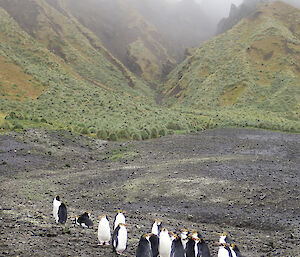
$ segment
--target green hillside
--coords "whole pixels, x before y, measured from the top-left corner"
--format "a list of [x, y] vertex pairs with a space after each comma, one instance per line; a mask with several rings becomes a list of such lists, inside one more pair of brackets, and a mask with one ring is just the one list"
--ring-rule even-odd
[[[120, 139], [137, 139], [155, 137], [176, 131], [189, 131], [196, 128], [202, 129], [207, 118], [187, 117], [182, 114], [161, 109], [155, 105], [153, 93], [144, 83], [135, 77], [117, 60], [112, 57], [91, 32], [81, 26], [74, 19], [69, 21], [43, 1], [27, 1], [35, 6], [30, 10], [38, 10], [34, 22], [29, 22], [25, 16], [15, 14], [14, 1], [0, 1], [0, 6], [5, 6], [12, 16], [16, 15], [16, 21], [2, 8], [0, 8], [0, 94], [0, 128], [5, 129], [18, 129], [36, 126], [52, 129], [66, 129], [85, 134], [96, 135], [101, 138]], [[13, 6], [6, 6], [7, 2]]]
[[207, 114], [213, 118], [219, 126], [248, 126], [291, 131], [300, 131], [300, 18], [300, 10], [280, 2], [262, 5], [257, 11], [227, 32], [205, 43], [171, 73], [167, 82], [161, 89], [162, 93], [166, 99], [164, 103], [171, 105], [174, 109], [197, 113]]
[[93, 32], [101, 41], [107, 49], [133, 72], [144, 79], [151, 82], [157, 82], [162, 78], [164, 69], [169, 66], [174, 67], [176, 63], [175, 59], [169, 54], [164, 39], [155, 26], [149, 22], [140, 13], [135, 6], [130, 0], [122, 0], [102, 1], [88, 0], [84, 1], [78, 0], [66, 0], [62, 1], [54, 0], [45, 0], [54, 7], [61, 13], [67, 16], [73, 15], [78, 21]]

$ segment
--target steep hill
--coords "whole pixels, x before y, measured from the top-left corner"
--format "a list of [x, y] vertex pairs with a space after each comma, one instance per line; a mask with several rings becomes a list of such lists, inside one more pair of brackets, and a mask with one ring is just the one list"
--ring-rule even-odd
[[42, 0], [6, 1], [0, 0], [0, 91], [0, 128], [8, 129], [12, 127], [16, 129], [37, 126], [58, 129], [65, 129], [111, 139], [133, 138], [137, 139], [155, 137], [179, 130], [191, 130], [191, 124], [202, 129], [203, 123], [201, 119], [192, 117], [186, 117], [182, 114], [163, 110], [155, 105], [153, 93], [146, 85], [134, 76], [102, 46], [100, 41], [88, 30], [71, 17], [67, 18]]
[[262, 5], [257, 11], [227, 32], [204, 44], [171, 73], [168, 82], [162, 87], [162, 92], [167, 99], [166, 103], [170, 104], [177, 108], [186, 108], [204, 111], [209, 109], [224, 125], [224, 119], [228, 120], [225, 124], [261, 127], [269, 127], [277, 129], [299, 129], [300, 93], [300, 10], [280, 2]]
[[[98, 1], [92, 0], [83, 1], [79, 0], [65, 0], [61, 1], [55, 0], [48, 0], [46, 1], [67, 17], [73, 15], [78, 21], [93, 32], [101, 41], [109, 51], [132, 71], [137, 75], [142, 77], [148, 81], [156, 81], [161, 79], [163, 72], [167, 69], [168, 71], [175, 66], [176, 61], [168, 52], [166, 42], [155, 26], [146, 20], [137, 9], [131, 0], [111, 0], [113, 1], [102, 0]], [[171, 68], [166, 67], [171, 66]]]
[[45, 0], [65, 16], [72, 15], [83, 25], [92, 31], [101, 41], [106, 48], [127, 67], [133, 72], [140, 77], [151, 83], [156, 83], [166, 76], [174, 67], [176, 63], [183, 60], [185, 48], [199, 46], [201, 42], [213, 36], [214, 30], [210, 17], [204, 13], [199, 4], [192, 0], [183, 0], [178, 2], [162, 0], [89, 0], [85, 1], [77, 0]]

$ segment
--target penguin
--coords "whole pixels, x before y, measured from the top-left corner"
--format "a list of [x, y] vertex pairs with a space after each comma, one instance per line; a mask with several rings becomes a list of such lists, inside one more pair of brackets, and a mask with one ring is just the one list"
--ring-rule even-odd
[[170, 257], [171, 252], [171, 248], [172, 242], [171, 238], [170, 238], [168, 230], [165, 228], [164, 227], [160, 233], [159, 238], [159, 256], [162, 257]]
[[226, 234], [224, 232], [220, 237], [219, 242], [216, 244], [219, 245], [218, 256], [219, 257], [237, 257], [230, 244], [230, 242]]
[[172, 242], [171, 251], [170, 257], [185, 257], [185, 250], [183, 246], [181, 238], [177, 235], [175, 233], [174, 238]]
[[109, 245], [109, 242], [111, 238], [111, 232], [109, 223], [108, 219], [106, 215], [102, 215], [104, 216], [99, 216], [100, 222], [99, 220], [98, 231], [98, 235], [99, 245]]
[[152, 252], [152, 256], [154, 257], [158, 257], [159, 253], [158, 246], [159, 248], [159, 239], [158, 235], [150, 233], [152, 234], [149, 235], [151, 235], [149, 239], [151, 246]]
[[152, 252], [150, 243], [149, 239], [151, 235], [147, 234], [143, 235], [142, 235], [139, 241], [139, 242], [136, 253], [136, 257], [152, 257]]
[[182, 244], [184, 249], [186, 249], [186, 245], [188, 241], [188, 234], [189, 234], [187, 229], [182, 229], [181, 232], [180, 236], [181, 238]]
[[56, 223], [65, 224], [67, 219], [67, 209], [65, 205], [65, 204], [60, 201], [60, 196], [56, 196], [53, 201], [53, 215], [56, 221]]
[[160, 228], [162, 224], [162, 222], [163, 221], [159, 220], [156, 219], [153, 224], [152, 226], [152, 230], [151, 233], [155, 235], [159, 236], [160, 232]]
[[79, 225], [84, 228], [93, 228], [93, 223], [91, 219], [90, 220], [91, 214], [88, 212], [83, 213], [82, 215], [78, 216], [75, 217], [75, 222], [78, 226]]
[[113, 233], [112, 243], [113, 249], [113, 253], [114, 251], [117, 255], [121, 255], [125, 250], [127, 245], [127, 227], [126, 229], [127, 224], [120, 223], [116, 228]]
[[126, 222], [125, 223], [125, 218], [124, 214], [126, 214], [126, 211], [123, 211], [123, 212], [119, 210], [118, 210], [116, 215], [114, 219], [114, 228], [115, 230], [120, 223], [125, 224]]
[[243, 257], [240, 252], [239, 248], [234, 244], [231, 244], [231, 247], [234, 252], [236, 255], [236, 257]]
[[203, 238], [202, 238], [199, 233], [199, 239], [197, 239], [198, 241], [198, 245], [197, 243], [198, 249], [199, 257], [211, 257], [208, 245], [206, 243]]
[[188, 243], [187, 241], [185, 252], [186, 250], [186, 257], [197, 257], [198, 253], [198, 248], [196, 242], [193, 238], [192, 238], [191, 233], [188, 238]]

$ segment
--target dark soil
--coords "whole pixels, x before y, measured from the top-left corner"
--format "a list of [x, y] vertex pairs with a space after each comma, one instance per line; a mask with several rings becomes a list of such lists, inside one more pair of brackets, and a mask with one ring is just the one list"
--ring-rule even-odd
[[[97, 245], [97, 217], [105, 212], [113, 220], [115, 209], [120, 208], [127, 211], [127, 220], [129, 224], [127, 256], [134, 256], [139, 237], [142, 233], [149, 232], [154, 218], [162, 219], [165, 227], [175, 232], [184, 227], [200, 231], [210, 247], [212, 256], [216, 256], [218, 248], [213, 243], [218, 240], [217, 232], [227, 232], [245, 256], [253, 257], [266, 256], [300, 256], [300, 203], [299, 199], [300, 159], [300, 135], [241, 129], [218, 129], [192, 135], [173, 135], [154, 140], [135, 142], [106, 142], [73, 135], [66, 132], [46, 132], [35, 130], [0, 136], [0, 189], [1, 193], [0, 206], [0, 256], [113, 256], [111, 248], [102, 248]], [[65, 226], [56, 225], [52, 216], [52, 199], [58, 193], [68, 207], [69, 218]], [[83, 229], [72, 224], [74, 216], [85, 211], [93, 211], [94, 229]]]

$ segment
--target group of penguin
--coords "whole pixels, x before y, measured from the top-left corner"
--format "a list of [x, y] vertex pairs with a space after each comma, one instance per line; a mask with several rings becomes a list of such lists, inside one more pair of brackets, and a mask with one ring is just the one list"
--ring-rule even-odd
[[[142, 235], [139, 241], [136, 252], [136, 257], [211, 257], [210, 252], [206, 243], [200, 234], [195, 231], [189, 231], [185, 229], [181, 230], [180, 235], [170, 232], [165, 228], [161, 228], [162, 222], [159, 220], [155, 220], [152, 226], [151, 233]], [[114, 229], [112, 237], [112, 245], [113, 251], [118, 255], [122, 255], [126, 249], [127, 245], [127, 230], [128, 224], [126, 224], [125, 212], [118, 210], [114, 220]], [[237, 245], [231, 244], [226, 234], [221, 234], [218, 244], [218, 257], [242, 257]], [[109, 221], [106, 215], [99, 216], [98, 235], [99, 245], [110, 245], [111, 237], [111, 233]], [[53, 215], [57, 223], [64, 224], [67, 219], [67, 209], [64, 203], [60, 201], [60, 196], [56, 196], [53, 201]], [[75, 223], [85, 228], [93, 228], [93, 223], [89, 212], [86, 212], [81, 215], [75, 217]]]

